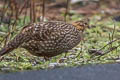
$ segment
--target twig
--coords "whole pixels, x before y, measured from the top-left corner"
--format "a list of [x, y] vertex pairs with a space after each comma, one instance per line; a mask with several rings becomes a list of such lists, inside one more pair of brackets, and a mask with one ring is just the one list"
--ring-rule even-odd
[[120, 40], [120, 38], [113, 40], [107, 43], [106, 45], [99, 49], [99, 51], [103, 49], [107, 46], [118, 40]]
[[30, 2], [30, 23], [34, 22], [33, 21], [32, 18], [33, 13], [32, 12], [32, 0], [28, 1]]
[[[25, 25], [26, 23], [26, 19], [25, 21], [27, 14], [27, 8], [26, 8], [24, 17], [23, 22]], [[27, 4], [26, 3], [26, 5], [27, 5]]]
[[1, 19], [0, 23], [1, 25], [2, 20], [4, 17], [5, 11], [5, 7], [7, 3], [7, 1], [5, 0], [4, 5], [3, 3], [2, 11], [0, 15]]
[[32, 11], [33, 15], [33, 22], [36, 22], [36, 18], [35, 9], [35, 0], [32, 0], [32, 5], [33, 11], [32, 9], [33, 13]]
[[120, 44], [118, 45], [111, 48], [109, 48], [111, 49], [105, 52], [104, 53], [103, 55], [108, 53], [116, 49], [120, 46]]
[[35, 11], [35, 0], [31, 0], [30, 3], [30, 15], [31, 23], [32, 23], [36, 22], [36, 18]]
[[[114, 22], [114, 27], [111, 38], [111, 42], [114, 38], [114, 37], [116, 26]], [[112, 43], [111, 46], [112, 48]]]
[[42, 11], [42, 21], [44, 21], [45, 13], [45, 0], [43, 0]]
[[[100, 49], [99, 50], [93, 49], [92, 49], [87, 52], [91, 53], [95, 53], [93, 54], [97, 53], [97, 55], [103, 55], [108, 53], [118, 48], [120, 45], [119, 45], [115, 47], [112, 46], [112, 43], [118, 40], [120, 40], [120, 38], [113, 40], [115, 32], [115, 29], [116, 27], [114, 23], [114, 28], [112, 33], [112, 37], [110, 39], [110, 33], [109, 36], [110, 42], [109, 42], [104, 46]], [[108, 50], [105, 52], [102, 51], [102, 48], [103, 50], [106, 46], [110, 45], [111, 45], [109, 49], [110, 50]]]
[[[7, 42], [10, 40], [12, 27], [10, 25], [11, 21], [8, 25], [8, 34], [6, 35], [4, 39], [5, 41], [4, 42], [4, 46], [6, 46]], [[10, 17], [11, 18], [13, 14], [13, 8], [11, 7], [11, 12], [12, 10]], [[12, 0], [10, 0], [9, 3], [11, 6], [12, 6], [14, 5], [11, 5], [14, 1]]]
[[[112, 34], [112, 40], [113, 40], [115, 32], [116, 26], [114, 23], [114, 28]], [[113, 22], [115, 23], [114, 20]]]
[[[95, 49], [91, 49], [87, 52], [94, 54], [91, 56], [97, 55], [102, 56], [116, 49], [120, 46], [120, 44], [117, 46], [111, 47], [110, 49], [104, 52], [104, 51]], [[97, 54], [96, 55], [96, 53], [97, 53]]]
[[19, 14], [20, 16], [21, 14], [22, 13], [24, 8], [25, 8], [28, 3], [28, 0], [25, 0], [25, 1], [22, 8], [20, 9]]
[[[118, 40], [120, 40], [120, 38], [117, 39], [113, 40], [109, 42], [104, 46], [100, 49], [99, 50], [95, 49], [91, 49], [87, 51], [91, 54], [101, 55], [102, 55], [114, 50], [113, 47], [109, 48], [111, 49], [105, 52], [102, 51], [102, 49], [103, 49], [107, 46]], [[120, 46], [120, 45], [117, 45], [119, 46], [115, 46], [118, 47]], [[97, 53], [98, 54], [96, 54], [96, 53]]]
[[67, 3], [65, 15], [64, 18], [65, 16], [65, 23], [67, 21], [67, 17], [69, 13], [70, 8], [70, 4], [71, 0], [67, 0]]

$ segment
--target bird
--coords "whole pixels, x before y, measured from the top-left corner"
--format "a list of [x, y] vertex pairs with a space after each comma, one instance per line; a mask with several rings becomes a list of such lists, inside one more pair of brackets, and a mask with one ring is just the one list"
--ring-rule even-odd
[[0, 50], [0, 56], [2, 56], [8, 53], [9, 53], [15, 49], [19, 48], [18, 47], [26, 49], [29, 53], [35, 56], [44, 57], [45, 59], [59, 55], [73, 48], [79, 44], [82, 39], [83, 33], [85, 29], [89, 27], [88, 21], [86, 20], [81, 20], [73, 22], [70, 23], [62, 21], [49, 21], [33, 23], [27, 25], [23, 27], [19, 33], [10, 41]]

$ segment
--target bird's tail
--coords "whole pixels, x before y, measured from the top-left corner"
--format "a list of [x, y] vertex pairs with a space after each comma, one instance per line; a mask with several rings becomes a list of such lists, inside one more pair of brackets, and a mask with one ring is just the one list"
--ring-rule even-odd
[[25, 38], [28, 38], [24, 35], [26, 34], [20, 34], [18, 35], [12, 40], [3, 48], [0, 50], [0, 56], [1, 56], [5, 54], [10, 52], [18, 47], [26, 40], [28, 40]]
[[7, 47], [3, 48], [0, 52], [0, 56], [4, 55], [5, 54], [11, 52], [9, 51], [13, 51], [9, 48], [5, 48]]

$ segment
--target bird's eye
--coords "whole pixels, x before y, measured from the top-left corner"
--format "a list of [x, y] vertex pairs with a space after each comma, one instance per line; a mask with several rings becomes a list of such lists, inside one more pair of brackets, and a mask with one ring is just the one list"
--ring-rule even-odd
[[87, 25], [87, 23], [83, 23], [86, 25]]

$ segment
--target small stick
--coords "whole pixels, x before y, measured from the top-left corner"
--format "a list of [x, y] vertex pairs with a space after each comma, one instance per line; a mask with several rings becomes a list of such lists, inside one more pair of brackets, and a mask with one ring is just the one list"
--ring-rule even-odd
[[32, 12], [32, 0], [28, 1], [30, 2], [30, 23], [34, 22], [33, 21], [32, 18], [33, 13]]
[[45, 0], [43, 0], [42, 11], [42, 21], [44, 21], [45, 13]]
[[24, 17], [23, 21], [25, 25], [26, 24], [26, 20], [25, 20], [27, 16], [27, 8], [26, 8]]
[[18, 17], [19, 16], [20, 16], [24, 9], [28, 3], [28, 0], [25, 0], [25, 1], [22, 8], [20, 9]]
[[64, 18], [65, 16], [65, 23], [67, 21], [67, 17], [69, 13], [70, 8], [70, 4], [71, 0], [67, 0], [66, 12]]

